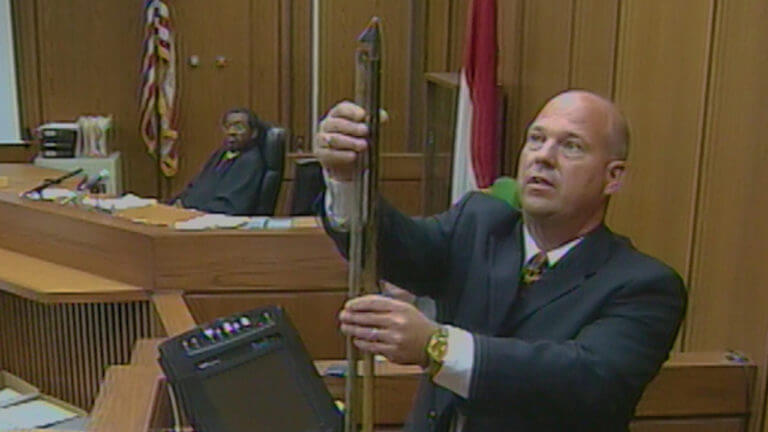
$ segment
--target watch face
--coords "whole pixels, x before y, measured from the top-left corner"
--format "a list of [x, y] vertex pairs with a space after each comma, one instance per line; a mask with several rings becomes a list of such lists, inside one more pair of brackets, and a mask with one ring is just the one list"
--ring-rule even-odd
[[448, 337], [447, 332], [444, 328], [440, 328], [438, 331], [433, 334], [429, 341], [427, 348], [427, 352], [431, 359], [437, 362], [442, 362], [444, 358], [447, 351], [447, 341]]

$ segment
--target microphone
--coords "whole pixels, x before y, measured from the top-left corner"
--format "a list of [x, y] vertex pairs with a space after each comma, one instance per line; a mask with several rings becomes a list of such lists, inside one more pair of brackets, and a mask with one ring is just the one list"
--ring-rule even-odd
[[77, 175], [83, 172], [83, 168], [79, 168], [54, 179], [46, 179], [39, 185], [23, 193], [22, 196], [27, 197], [33, 194], [41, 195], [43, 190], [44, 190], [51, 186], [60, 184], [65, 180], [72, 177]]
[[106, 169], [102, 169], [96, 177], [90, 178], [87, 175], [83, 180], [77, 187], [77, 191], [86, 191], [94, 193], [98, 193], [104, 185], [105, 180], [109, 179], [110, 175], [109, 171]]

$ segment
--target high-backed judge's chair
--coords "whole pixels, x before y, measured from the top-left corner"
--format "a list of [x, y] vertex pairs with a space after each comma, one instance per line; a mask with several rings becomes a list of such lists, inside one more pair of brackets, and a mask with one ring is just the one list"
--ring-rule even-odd
[[287, 133], [285, 129], [277, 126], [270, 126], [267, 130], [265, 139], [262, 148], [262, 155], [265, 161], [266, 168], [259, 196], [259, 205], [256, 214], [263, 215], [273, 215], [280, 191], [283, 175], [286, 137]]

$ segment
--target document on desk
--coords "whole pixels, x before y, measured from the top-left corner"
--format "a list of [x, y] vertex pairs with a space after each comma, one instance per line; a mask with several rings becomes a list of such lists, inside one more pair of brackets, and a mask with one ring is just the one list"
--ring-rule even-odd
[[83, 199], [82, 204], [107, 210], [123, 210], [135, 208], [141, 208], [157, 204], [157, 200], [153, 198], [142, 198], [130, 193], [118, 198], [109, 198], [87, 197]]
[[189, 220], [175, 223], [174, 228], [178, 230], [196, 230], [219, 229], [230, 229], [239, 227], [249, 222], [250, 217], [235, 216], [231, 216], [223, 214], [207, 214]]
[[75, 413], [43, 400], [36, 400], [0, 409], [0, 431], [23, 429], [31, 429], [40, 428], [51, 425], [70, 419], [77, 417], [77, 413]]
[[21, 394], [21, 393], [9, 388], [5, 388], [1, 390], [0, 391], [0, 406], [4, 405], [5, 403], [15, 399], [22, 395]]

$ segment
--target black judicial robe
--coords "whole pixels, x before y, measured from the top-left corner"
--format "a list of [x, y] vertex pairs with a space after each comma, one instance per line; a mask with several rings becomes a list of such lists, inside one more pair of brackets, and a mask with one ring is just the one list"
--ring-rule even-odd
[[230, 160], [222, 160], [227, 150], [224, 145], [214, 152], [205, 164], [199, 174], [190, 182], [185, 190], [178, 196], [184, 207], [197, 209], [209, 213], [223, 213], [233, 215], [254, 215], [258, 207], [266, 168], [260, 145], [261, 141], [257, 139], [254, 143], [241, 150], [238, 156]]
[[[466, 416], [464, 432], [522, 432], [625, 431], [643, 390], [667, 358], [685, 311], [686, 293], [682, 280], [673, 269], [635, 249], [627, 239], [615, 234], [602, 225], [590, 232], [536, 283], [524, 289], [518, 286], [523, 257], [522, 216], [505, 203], [483, 193], [472, 193], [446, 212], [430, 218], [409, 218], [382, 201], [380, 212], [380, 268], [384, 278], [414, 293], [434, 297], [438, 308], [438, 321], [471, 331], [474, 339], [474, 363], [469, 396], [466, 400], [424, 377], [406, 431], [447, 431], [457, 411]], [[348, 237], [325, 226], [342, 252], [346, 252]]]

